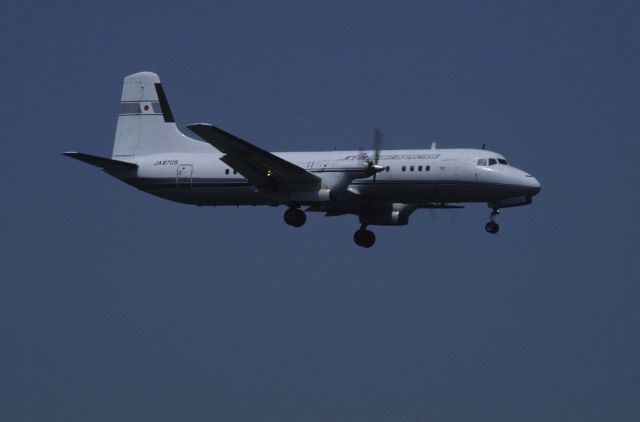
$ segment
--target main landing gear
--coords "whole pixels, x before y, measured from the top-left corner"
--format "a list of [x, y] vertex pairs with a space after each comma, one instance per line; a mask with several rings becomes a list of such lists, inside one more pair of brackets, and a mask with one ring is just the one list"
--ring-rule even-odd
[[496, 216], [500, 213], [500, 209], [494, 207], [490, 216], [490, 220], [485, 226], [486, 231], [491, 234], [495, 234], [498, 233], [499, 229], [499, 225], [495, 222]]
[[306, 220], [306, 216], [305, 212], [297, 208], [290, 207], [284, 214], [284, 221], [289, 225], [295, 227], [300, 227], [305, 224]]
[[366, 229], [366, 225], [362, 225], [360, 229], [357, 230], [354, 234], [354, 240], [357, 245], [363, 247], [368, 248], [372, 247], [375, 243], [376, 237], [375, 239], [375, 234], [371, 231]]

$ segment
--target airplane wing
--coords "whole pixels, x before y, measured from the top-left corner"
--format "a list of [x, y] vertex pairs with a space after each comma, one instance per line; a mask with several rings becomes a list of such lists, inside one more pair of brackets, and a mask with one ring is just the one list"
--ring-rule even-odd
[[317, 185], [321, 179], [309, 172], [298, 166], [212, 125], [201, 123], [186, 126], [201, 138], [226, 155], [224, 155], [221, 160], [244, 176], [254, 185], [259, 188], [272, 187], [288, 190], [295, 190], [304, 186]]

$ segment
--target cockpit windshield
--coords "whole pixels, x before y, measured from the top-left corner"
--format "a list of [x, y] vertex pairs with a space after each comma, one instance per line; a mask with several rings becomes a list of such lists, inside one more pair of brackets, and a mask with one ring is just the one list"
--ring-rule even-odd
[[482, 158], [477, 160], [477, 166], [490, 166], [498, 164], [507, 165], [508, 165], [507, 161], [505, 159], [499, 158], [492, 158], [486, 159], [487, 158]]

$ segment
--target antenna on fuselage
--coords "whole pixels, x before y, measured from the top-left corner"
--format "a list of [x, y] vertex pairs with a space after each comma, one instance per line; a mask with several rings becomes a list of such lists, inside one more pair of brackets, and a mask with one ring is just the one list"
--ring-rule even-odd
[[431, 150], [435, 150], [437, 149], [436, 146], [436, 142], [434, 142], [436, 141], [432, 142], [431, 146]]
[[486, 143], [483, 143], [482, 146], [482, 150], [485, 150], [486, 146]]

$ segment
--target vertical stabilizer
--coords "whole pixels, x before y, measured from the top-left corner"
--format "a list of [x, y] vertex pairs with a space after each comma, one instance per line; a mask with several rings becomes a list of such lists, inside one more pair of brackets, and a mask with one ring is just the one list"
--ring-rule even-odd
[[117, 159], [124, 159], [151, 154], [173, 152], [188, 152], [192, 150], [196, 141], [185, 136], [178, 130], [158, 75], [151, 72], [140, 72], [125, 77], [122, 94], [112, 158]]

